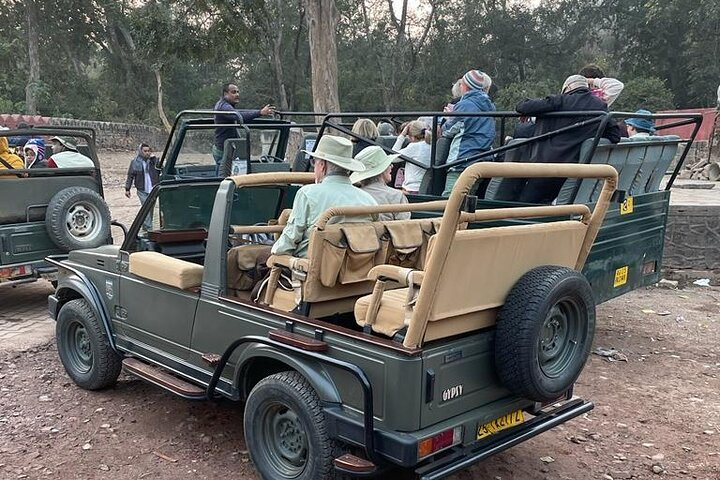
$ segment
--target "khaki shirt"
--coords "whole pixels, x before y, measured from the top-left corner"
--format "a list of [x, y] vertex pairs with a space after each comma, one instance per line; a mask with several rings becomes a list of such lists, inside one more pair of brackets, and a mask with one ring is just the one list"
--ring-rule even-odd
[[[298, 257], [307, 257], [310, 234], [322, 213], [333, 207], [347, 206], [378, 205], [371, 195], [352, 185], [348, 177], [333, 175], [324, 177], [322, 183], [303, 186], [298, 190], [293, 203], [292, 212], [280, 237], [272, 247], [272, 254], [286, 254]], [[344, 217], [340, 216], [331, 218], [328, 223], [344, 223], [373, 221], [372, 215]]]
[[[406, 196], [400, 191], [385, 184], [380, 180], [361, 187], [362, 190], [368, 193], [377, 201], [378, 205], [393, 204], [404, 204], [408, 203]], [[410, 219], [412, 213], [408, 212], [399, 212], [395, 213], [380, 213], [378, 220], [382, 221], [391, 220], [403, 220]]]

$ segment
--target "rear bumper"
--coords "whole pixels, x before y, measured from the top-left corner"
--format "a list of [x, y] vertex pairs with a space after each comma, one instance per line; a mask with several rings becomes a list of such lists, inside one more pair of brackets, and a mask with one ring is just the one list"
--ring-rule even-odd
[[9, 286], [32, 282], [42, 278], [51, 281], [57, 280], [57, 267], [43, 260], [38, 261], [24, 262], [7, 265], [0, 265], [0, 286]]
[[463, 447], [456, 447], [441, 457], [416, 469], [416, 473], [421, 480], [435, 480], [440, 479], [467, 468], [488, 458], [534, 437], [593, 409], [594, 405], [590, 402], [580, 399], [574, 399], [550, 411], [543, 411], [530, 420], [509, 430], [500, 432], [482, 441]]
[[[548, 410], [543, 410], [527, 421], [513, 428], [499, 432], [483, 440], [462, 446], [453, 447], [417, 464], [418, 437], [409, 433], [375, 430], [375, 451], [378, 457], [382, 457], [387, 461], [401, 466], [414, 468], [417, 475], [423, 480], [431, 480], [440, 479], [464, 469], [534, 437], [593, 409], [594, 405], [590, 402], [580, 399], [574, 399]], [[342, 412], [341, 408], [325, 407], [325, 413], [331, 435], [351, 444], [362, 446], [362, 423], [358, 420], [349, 420]]]

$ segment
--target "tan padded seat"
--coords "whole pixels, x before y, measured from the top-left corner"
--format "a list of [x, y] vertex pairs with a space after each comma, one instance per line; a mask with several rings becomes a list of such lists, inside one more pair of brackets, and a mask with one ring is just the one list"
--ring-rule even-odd
[[[394, 290], [390, 290], [383, 293], [380, 306], [375, 320], [372, 326], [373, 331], [388, 336], [392, 336], [404, 326], [405, 307], [407, 302], [408, 288], [401, 288]], [[357, 300], [354, 311], [357, 322], [360, 326], [365, 326], [365, 319], [372, 295], [366, 295]]]
[[201, 286], [202, 281], [203, 271], [203, 267], [194, 263], [173, 258], [157, 252], [145, 251], [130, 253], [129, 260], [129, 272], [137, 276], [175, 287], [181, 289], [188, 289]]
[[[574, 268], [588, 227], [580, 221], [560, 221], [553, 222], [458, 231], [455, 235], [439, 280], [435, 285], [421, 285], [415, 299], [407, 298], [408, 288], [383, 292], [376, 318], [371, 321], [373, 331], [391, 337], [406, 325], [406, 305], [423, 295], [433, 295], [434, 299], [425, 336], [426, 341], [455, 335], [493, 325], [498, 308], [503, 305], [510, 290], [525, 272], [542, 265], [556, 265]], [[357, 323], [363, 327], [367, 322], [366, 315], [373, 295], [367, 295], [357, 300], [354, 311]], [[435, 237], [430, 237], [428, 251], [432, 254]]]

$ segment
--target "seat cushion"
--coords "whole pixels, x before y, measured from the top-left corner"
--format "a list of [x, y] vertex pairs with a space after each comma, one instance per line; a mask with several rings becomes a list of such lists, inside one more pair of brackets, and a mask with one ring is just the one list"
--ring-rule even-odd
[[[376, 319], [372, 326], [372, 331], [391, 337], [404, 327], [405, 309], [406, 300], [408, 292], [408, 288], [402, 288], [393, 290], [387, 290], [383, 294]], [[372, 295], [367, 295], [358, 299], [354, 309], [356, 321], [360, 326], [365, 326], [365, 321], [370, 302]]]
[[157, 252], [145, 251], [132, 253], [129, 257], [129, 272], [137, 276], [182, 289], [187, 289], [200, 286], [202, 282], [203, 271], [203, 267], [194, 263], [177, 259]]

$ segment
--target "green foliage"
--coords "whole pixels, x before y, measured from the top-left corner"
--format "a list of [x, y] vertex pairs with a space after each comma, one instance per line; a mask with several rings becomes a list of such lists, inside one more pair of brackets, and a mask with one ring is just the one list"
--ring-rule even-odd
[[622, 93], [617, 100], [612, 106], [613, 110], [633, 112], [639, 109], [645, 109], [655, 112], [661, 110], [674, 109], [673, 95], [661, 79], [654, 77], [647, 78], [636, 78], [625, 82], [625, 87]]
[[[372, 0], [335, 0], [340, 16], [337, 39], [340, 100], [343, 110], [439, 110], [449, 101], [451, 84], [469, 69], [478, 68], [489, 74], [498, 90], [493, 94], [498, 110], [512, 110], [524, 97], [540, 97], [557, 92], [563, 80], [587, 63], [597, 63], [608, 75], [624, 80], [626, 87], [612, 108], [620, 110], [683, 108], [714, 105], [717, 86], [720, 81], [720, 4], [712, 0], [697, 0], [691, 9], [681, 0], [605, 0], [596, 3], [583, 0], [548, 0], [535, 7], [523, 2], [463, 0], [410, 3], [407, 17], [399, 16], [400, 1]], [[18, 112], [24, 108], [29, 68], [27, 14], [32, 5], [43, 22], [39, 32], [40, 81], [34, 88], [40, 114], [106, 120], [158, 123], [156, 70], [162, 79], [164, 111], [170, 118], [181, 109], [210, 108], [218, 98], [221, 83], [234, 80], [241, 88], [241, 108], [255, 108], [270, 102], [291, 110], [311, 110], [312, 100], [308, 38], [303, 0], [134, 0], [55, 0], [51, 2], [8, 0], [0, 11], [0, 112]]]
[[531, 80], [520, 82], [510, 84], [500, 90], [494, 100], [497, 110], [502, 111], [515, 111], [516, 105], [526, 98], [542, 98], [546, 96], [559, 93], [562, 84], [552, 82], [545, 79], [535, 81]]

